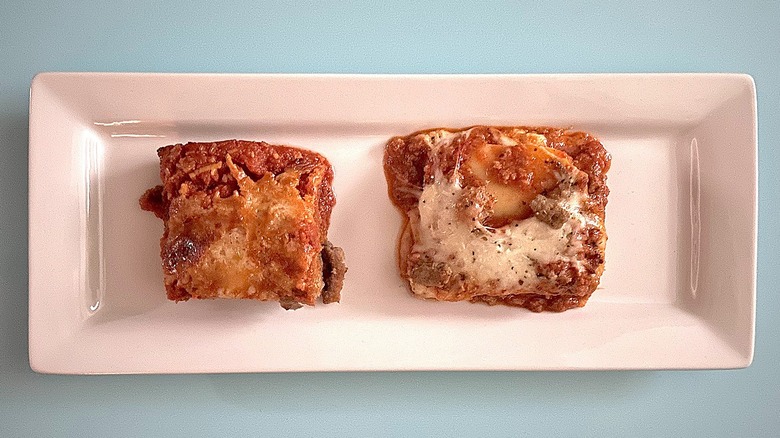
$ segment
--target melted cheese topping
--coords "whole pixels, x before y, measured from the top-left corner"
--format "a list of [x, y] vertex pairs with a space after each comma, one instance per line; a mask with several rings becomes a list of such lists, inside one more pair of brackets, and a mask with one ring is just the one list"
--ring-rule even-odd
[[[469, 279], [484, 285], [495, 284], [500, 290], [511, 290], [538, 282], [536, 265], [551, 263], [558, 260], [571, 261], [579, 268], [582, 263], [574, 257], [581, 244], [575, 232], [595, 220], [583, 214], [580, 209], [588, 194], [572, 191], [568, 198], [558, 201], [557, 205], [571, 214], [560, 228], [554, 228], [533, 215], [525, 219], [512, 221], [498, 228], [491, 228], [476, 220], [467, 220], [458, 211], [458, 205], [464, 193], [457, 174], [450, 180], [437, 170], [433, 183], [426, 185], [420, 195], [417, 212], [409, 212], [415, 242], [411, 252], [422, 254], [437, 263], [443, 263], [455, 273], [463, 274]], [[432, 150], [437, 151], [441, 147], [449, 144], [456, 135], [467, 135], [439, 131], [425, 137]], [[501, 145], [514, 146], [519, 144], [508, 136], [501, 139]], [[542, 141], [534, 137], [534, 142], [542, 146]], [[426, 294], [424, 286], [416, 291]], [[513, 193], [505, 193], [510, 198]]]
[[464, 273], [470, 278], [482, 284], [495, 281], [501, 289], [514, 289], [524, 284], [531, 284], [537, 281], [536, 265], [549, 263], [558, 260], [570, 260], [567, 256], [574, 253], [578, 245], [572, 233], [585, 223], [585, 218], [579, 213], [576, 202], [568, 206], [574, 214], [560, 229], [556, 229], [534, 217], [514, 222], [496, 229], [489, 228], [480, 223], [468, 224], [458, 215], [455, 207], [463, 191], [459, 184], [438, 181], [425, 187], [420, 198], [419, 217], [412, 218], [412, 223], [417, 223], [413, 252], [423, 253], [431, 257], [433, 261], [445, 263], [455, 272]]
[[219, 297], [273, 299], [296, 290], [319, 292], [322, 288], [321, 269], [318, 249], [313, 247], [310, 236], [316, 236], [317, 225], [311, 207], [315, 201], [310, 197], [302, 198], [296, 187], [300, 179], [296, 171], [287, 171], [277, 176], [267, 173], [256, 181], [248, 177], [242, 169], [236, 166], [228, 154], [226, 162], [240, 189], [225, 199], [215, 194], [210, 206], [204, 207], [203, 197], [177, 197], [174, 213], [168, 221], [169, 233], [173, 237], [186, 236], [189, 243], [199, 255], [191, 262], [174, 267], [174, 271], [181, 271], [176, 279], [181, 283], [189, 283], [190, 289], [198, 292], [200, 297], [213, 295]]

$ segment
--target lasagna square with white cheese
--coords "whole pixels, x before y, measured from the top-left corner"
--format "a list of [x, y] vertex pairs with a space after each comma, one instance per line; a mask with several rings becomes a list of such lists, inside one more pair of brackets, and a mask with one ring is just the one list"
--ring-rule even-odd
[[609, 191], [605, 181], [612, 158], [597, 139], [586, 133], [546, 127], [504, 127], [477, 126], [462, 130], [433, 129], [393, 138], [386, 144], [384, 163], [391, 201], [403, 212], [405, 219], [399, 246], [400, 273], [409, 283], [412, 292], [419, 297], [443, 301], [467, 301], [523, 307], [533, 311], [561, 311], [583, 306], [597, 287], [604, 268], [604, 255], [607, 236], [604, 224], [604, 212]]

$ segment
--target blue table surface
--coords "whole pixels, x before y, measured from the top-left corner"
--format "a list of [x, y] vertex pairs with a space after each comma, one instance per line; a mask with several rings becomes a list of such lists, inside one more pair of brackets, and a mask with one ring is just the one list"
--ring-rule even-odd
[[[583, 436], [780, 436], [780, 266], [777, 255], [780, 244], [780, 67], [780, 1], [602, 3], [598, 2], [467, 2], [455, 4], [414, 1], [336, 2], [137, 2], [9, 1], [0, 3], [0, 328], [0, 436], [273, 435], [361, 436], [386, 435], [506, 436], [525, 435]], [[27, 358], [27, 197], [28, 87], [34, 74], [43, 71], [454, 73], [654, 72], [744, 72], [752, 75], [757, 83], [759, 122], [759, 219], [757, 332], [754, 364], [745, 370], [680, 372], [580, 372], [346, 373], [138, 376], [51, 376], [32, 373]]]

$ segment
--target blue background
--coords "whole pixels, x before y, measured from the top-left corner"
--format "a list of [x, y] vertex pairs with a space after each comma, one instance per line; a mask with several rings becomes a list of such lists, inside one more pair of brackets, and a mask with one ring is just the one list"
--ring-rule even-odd
[[[0, 6], [0, 296], [0, 435], [208, 435], [243, 434], [344, 436], [391, 435], [723, 436], [780, 436], [780, 310], [778, 249], [780, 245], [780, 145], [780, 2], [713, 2], [633, 4], [581, 2], [549, 2], [542, 5], [514, 2], [452, 4], [427, 2], [376, 1], [366, 5], [335, 2], [174, 2], [3, 2]], [[758, 89], [760, 178], [757, 338], [754, 364], [746, 370], [701, 372], [344, 373], [151, 376], [49, 376], [32, 373], [27, 360], [27, 166], [28, 90], [31, 77], [38, 71], [280, 72], [430, 73], [665, 72], [744, 72], [754, 76]]]

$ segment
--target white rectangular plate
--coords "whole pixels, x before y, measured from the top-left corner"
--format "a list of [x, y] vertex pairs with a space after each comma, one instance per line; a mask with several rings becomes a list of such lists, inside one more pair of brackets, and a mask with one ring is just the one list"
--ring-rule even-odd
[[[515, 370], [735, 368], [749, 366], [753, 357], [755, 304], [757, 155], [755, 86], [750, 76], [725, 74], [368, 76], [354, 75], [220, 75], [47, 73], [36, 76], [31, 87], [29, 171], [29, 350], [32, 369], [49, 373], [174, 373], [373, 370]], [[431, 127], [459, 127], [477, 124], [566, 126], [596, 134], [614, 158], [608, 180], [611, 193], [606, 213], [609, 238], [603, 282], [586, 307], [561, 313], [536, 314], [518, 308], [425, 301], [411, 297], [397, 271], [395, 253], [401, 217], [388, 200], [382, 167], [383, 145], [389, 137]], [[159, 182], [156, 148], [177, 142], [222, 140], [230, 137], [301, 146], [324, 154], [334, 164], [336, 202], [329, 239], [345, 250], [349, 268], [341, 303], [285, 312], [277, 303], [220, 300], [173, 303], [165, 299], [159, 255], [162, 222], [139, 208], [138, 197]]]

